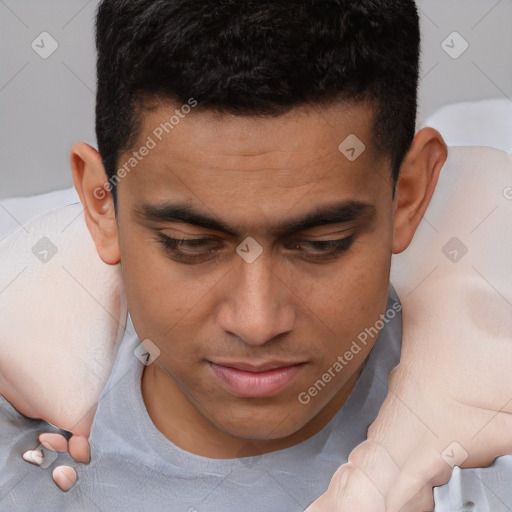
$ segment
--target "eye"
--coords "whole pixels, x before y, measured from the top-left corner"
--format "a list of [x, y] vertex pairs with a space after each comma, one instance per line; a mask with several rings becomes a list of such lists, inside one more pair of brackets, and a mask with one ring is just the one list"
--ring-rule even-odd
[[218, 240], [206, 238], [196, 239], [174, 238], [160, 233], [157, 240], [172, 256], [175, 260], [193, 263], [199, 260], [209, 259], [218, 252], [219, 247], [214, 247], [220, 245]]
[[291, 242], [288, 246], [293, 250], [299, 250], [306, 259], [315, 260], [326, 260], [334, 258], [348, 250], [354, 241], [355, 235], [351, 235], [340, 239], [316, 241], [306, 240], [299, 240]]
[[[214, 258], [222, 248], [222, 243], [217, 240], [209, 238], [192, 239], [180, 238], [175, 238], [159, 233], [157, 240], [160, 245], [171, 255], [174, 260], [184, 263], [200, 263], [208, 261]], [[290, 242], [284, 246], [288, 249], [299, 252], [301, 257], [312, 262], [318, 261], [319, 262], [333, 259], [340, 255], [349, 249], [353, 242], [355, 235], [351, 235], [340, 239], [315, 241], [311, 240], [298, 240]]]

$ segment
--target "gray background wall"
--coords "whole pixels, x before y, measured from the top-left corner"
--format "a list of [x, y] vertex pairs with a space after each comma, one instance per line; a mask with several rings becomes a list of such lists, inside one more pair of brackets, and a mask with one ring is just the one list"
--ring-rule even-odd
[[[97, 0], [0, 0], [0, 199], [46, 192], [72, 185], [69, 167], [69, 149], [74, 142], [83, 140], [95, 146], [94, 125], [94, 93], [95, 85], [93, 23]], [[512, 0], [417, 0], [421, 11], [423, 40], [419, 123], [440, 106], [451, 102], [489, 98], [512, 98]], [[59, 46], [46, 60], [39, 55], [50, 51], [55, 43]], [[458, 55], [465, 45], [470, 45], [462, 55]], [[38, 36], [46, 31], [54, 41], [48, 36]]]

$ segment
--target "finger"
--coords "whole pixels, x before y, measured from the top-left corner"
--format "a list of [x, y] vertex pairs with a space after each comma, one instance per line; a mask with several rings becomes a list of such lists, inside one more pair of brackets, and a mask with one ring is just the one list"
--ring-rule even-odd
[[[371, 484], [381, 496], [386, 496], [389, 490], [400, 473], [400, 469], [386, 447], [382, 445], [375, 440], [368, 439], [356, 447], [349, 455], [348, 462], [359, 469], [367, 478]], [[350, 491], [350, 489], [345, 489], [344, 492]]]
[[53, 451], [60, 452], [64, 452], [68, 451], [68, 442], [66, 438], [60, 434], [54, 433], [43, 433], [39, 435], [39, 442], [46, 448]]
[[405, 505], [401, 508], [399, 512], [432, 512], [434, 509], [434, 503], [433, 490], [431, 485], [427, 485], [410, 501]]
[[453, 469], [441, 456], [441, 453], [432, 447], [424, 446], [419, 448], [412, 454], [404, 465], [393, 486], [391, 487], [387, 497], [387, 507], [386, 512], [399, 512], [425, 510], [430, 510], [427, 508], [419, 508], [419, 507], [428, 505], [432, 496], [432, 488], [446, 483], [450, 480]]
[[56, 484], [62, 491], [66, 492], [76, 483], [77, 477], [76, 471], [72, 467], [63, 465], [57, 467], [53, 470], [52, 475], [53, 479]]
[[40, 465], [43, 461], [44, 456], [41, 450], [35, 449], [37, 450], [29, 450], [23, 453], [22, 457], [25, 461], [35, 465]]
[[477, 425], [468, 440], [464, 445], [468, 453], [468, 458], [458, 465], [463, 468], [474, 467], [487, 467], [499, 456], [512, 454], [512, 414], [500, 411], [494, 412], [489, 410], [489, 418]]
[[360, 469], [349, 463], [340, 467], [332, 478], [328, 490], [307, 508], [306, 512], [385, 512], [385, 503], [384, 498], [377, 489], [376, 487]]
[[69, 439], [69, 452], [74, 459], [78, 462], [86, 464], [90, 463], [90, 446], [87, 438], [82, 436], [74, 435]]

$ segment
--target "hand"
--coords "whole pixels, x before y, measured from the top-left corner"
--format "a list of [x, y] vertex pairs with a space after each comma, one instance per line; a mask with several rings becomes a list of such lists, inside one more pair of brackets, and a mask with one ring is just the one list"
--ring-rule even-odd
[[[112, 369], [120, 343], [126, 328], [127, 310], [120, 265], [108, 265], [101, 260], [86, 225], [81, 204], [73, 204], [49, 211], [0, 242], [0, 289], [4, 290], [0, 295], [0, 393], [19, 413], [31, 418], [42, 419], [72, 434], [65, 448], [79, 462], [87, 462], [89, 455], [88, 437], [98, 401]], [[31, 250], [41, 239], [42, 232], [57, 249], [55, 255], [42, 266]], [[44, 454], [30, 451], [26, 458], [36, 464]], [[93, 300], [82, 300], [84, 289]]]
[[[84, 415], [78, 423], [73, 424], [69, 431], [61, 429], [68, 434], [64, 435], [53, 432], [41, 433], [39, 436], [39, 443], [48, 450], [59, 452], [68, 452], [76, 462], [87, 464], [90, 462], [90, 446], [88, 440], [97, 405], [95, 405]], [[53, 479], [59, 488], [66, 492], [76, 483], [77, 477], [75, 469], [69, 466], [63, 465], [55, 468], [52, 473]], [[32, 464], [41, 465], [44, 459], [44, 452], [36, 447], [35, 449], [26, 451], [22, 456], [24, 460]], [[64, 415], [60, 425], [67, 425]]]
[[[86, 464], [90, 463], [90, 448], [87, 436], [72, 435], [69, 440], [63, 435], [56, 433], [43, 433], [39, 435], [39, 442], [45, 448], [52, 451], [60, 452], [64, 452], [68, 451], [73, 458], [78, 462]], [[64, 465], [55, 467], [52, 473], [53, 480], [60, 489], [66, 492], [76, 483], [77, 477], [75, 469], [70, 466]], [[23, 454], [23, 459], [32, 464], [40, 465], [44, 459], [43, 451], [36, 448], [35, 450], [29, 450]]]
[[[327, 491], [308, 508], [306, 512], [363, 511], [371, 512], [424, 511], [433, 509], [433, 487], [449, 482], [453, 466], [470, 467], [488, 466], [497, 456], [512, 453], [512, 380], [509, 375], [512, 362], [512, 318], [509, 305], [478, 277], [442, 277], [426, 282], [421, 294], [410, 294], [407, 310], [404, 306], [404, 331], [401, 363], [390, 376], [389, 394], [377, 418], [368, 431], [368, 439], [352, 451], [347, 464], [340, 467], [333, 477]], [[426, 296], [437, 297], [437, 301], [429, 301]]]
[[449, 158], [440, 178], [432, 201], [410, 247], [396, 258], [391, 278], [403, 306], [403, 330], [401, 363], [390, 375], [389, 393], [375, 421], [368, 430], [367, 440], [352, 451], [348, 460], [334, 475], [326, 492], [308, 508], [306, 512], [422, 512], [433, 508], [433, 487], [449, 482], [454, 465], [465, 467], [486, 467], [498, 456], [512, 453], [512, 380], [509, 375], [512, 364], [512, 275], [510, 271], [512, 248], [511, 203], [503, 194], [512, 176], [512, 158], [505, 153], [487, 148], [450, 148]]

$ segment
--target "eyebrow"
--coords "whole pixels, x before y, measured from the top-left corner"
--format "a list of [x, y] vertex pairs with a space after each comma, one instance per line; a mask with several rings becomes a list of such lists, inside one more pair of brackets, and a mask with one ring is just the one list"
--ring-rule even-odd
[[[358, 200], [351, 200], [322, 206], [313, 211], [299, 217], [286, 220], [279, 223], [271, 232], [274, 236], [285, 238], [298, 232], [307, 230], [316, 227], [349, 222], [359, 220], [363, 218], [373, 218], [377, 209], [372, 205]], [[208, 215], [185, 203], [172, 203], [154, 204], [145, 203], [135, 208], [135, 214], [146, 221], [183, 223], [221, 232], [237, 238], [242, 236], [237, 230], [229, 226], [221, 219]]]

